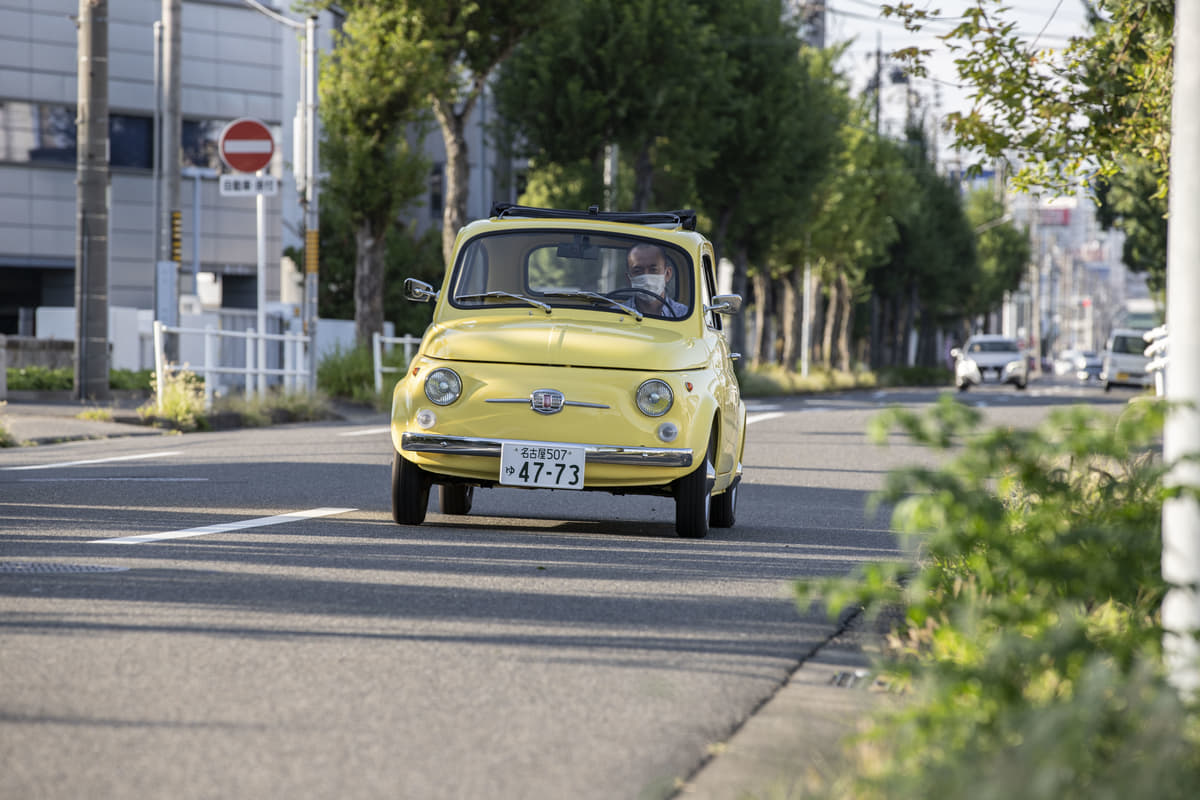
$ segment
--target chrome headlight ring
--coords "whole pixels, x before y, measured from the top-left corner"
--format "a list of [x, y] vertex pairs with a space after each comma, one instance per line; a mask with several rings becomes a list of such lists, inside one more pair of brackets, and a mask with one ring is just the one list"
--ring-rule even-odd
[[673, 392], [667, 383], [659, 379], [650, 379], [642, 383], [638, 388], [635, 395], [636, 404], [642, 413], [651, 417], [658, 417], [667, 413], [673, 405]]
[[430, 401], [439, 406], [446, 406], [452, 404], [462, 395], [462, 380], [454, 370], [443, 367], [433, 370], [426, 377], [424, 385], [425, 394]]

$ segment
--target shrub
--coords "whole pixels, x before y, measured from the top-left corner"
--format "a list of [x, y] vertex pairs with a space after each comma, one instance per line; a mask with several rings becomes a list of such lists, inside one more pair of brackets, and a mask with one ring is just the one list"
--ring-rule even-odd
[[[317, 382], [321, 390], [331, 397], [345, 399], [379, 408], [385, 407], [390, 401], [392, 390], [400, 375], [396, 373], [384, 373], [383, 394], [377, 395], [374, 389], [374, 370], [372, 353], [369, 347], [358, 347], [348, 350], [339, 349], [322, 360], [318, 367]], [[390, 352], [385, 351], [383, 363], [387, 366], [406, 368], [403, 348], [395, 347]]]
[[839, 797], [1091, 798], [1140, 796], [1185, 797], [1200, 783], [1200, 720], [1164, 682], [1158, 609], [1166, 590], [1159, 564], [1163, 465], [1153, 456], [1162, 425], [1162, 407], [1154, 403], [1133, 404], [1118, 418], [1080, 407], [1056, 411], [1038, 429], [978, 431], [980, 414], [947, 397], [927, 416], [894, 409], [876, 420], [872, 433], [880, 439], [897, 426], [918, 443], [958, 453], [942, 469], [904, 469], [891, 474], [880, 500], [894, 504], [893, 523], [912, 547], [912, 562], [875, 564], [849, 579], [798, 583], [801, 603], [825, 602], [832, 612], [856, 604], [872, 615], [899, 608], [904, 618], [890, 637], [887, 658], [879, 665], [891, 685], [909, 691], [899, 709], [877, 716], [855, 749], [856, 772], [832, 790]]
[[[166, 372], [164, 386], [159, 387], [156, 380], [152, 379], [151, 384], [154, 393], [148, 401], [138, 408], [138, 415], [144, 419], [152, 418], [167, 421], [181, 432], [209, 428], [204, 406], [204, 382], [192, 372], [185, 370], [176, 370]], [[159, 400], [161, 394], [161, 409]]]
[[74, 370], [70, 367], [57, 368], [53, 369], [36, 365], [18, 368], [12, 367], [7, 368], [7, 381], [8, 389], [14, 391], [71, 391], [74, 386]]

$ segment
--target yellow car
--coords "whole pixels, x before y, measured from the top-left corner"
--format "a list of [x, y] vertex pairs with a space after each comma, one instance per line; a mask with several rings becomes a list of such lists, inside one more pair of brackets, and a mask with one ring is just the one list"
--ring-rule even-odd
[[724, 316], [740, 311], [739, 295], [718, 295], [713, 245], [695, 230], [694, 213], [568, 211], [496, 204], [489, 219], [469, 223], [458, 233], [452, 264], [440, 290], [410, 277], [404, 284], [408, 299], [436, 303], [432, 322], [392, 397], [391, 426], [393, 444], [392, 505], [395, 522], [413, 526], [425, 520], [431, 486], [438, 485], [439, 509], [444, 514], [469, 514], [474, 487], [508, 487], [671, 496], [675, 501], [675, 530], [681, 537], [702, 538], [710, 528], [734, 525], [745, 430], [745, 412], [723, 328]]

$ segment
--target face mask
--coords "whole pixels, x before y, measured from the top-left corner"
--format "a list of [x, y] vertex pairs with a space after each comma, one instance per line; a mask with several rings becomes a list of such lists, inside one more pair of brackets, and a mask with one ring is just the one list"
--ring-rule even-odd
[[631, 277], [631, 284], [632, 288], [648, 291], [660, 296], [664, 295], [666, 284], [666, 274], [643, 274]]

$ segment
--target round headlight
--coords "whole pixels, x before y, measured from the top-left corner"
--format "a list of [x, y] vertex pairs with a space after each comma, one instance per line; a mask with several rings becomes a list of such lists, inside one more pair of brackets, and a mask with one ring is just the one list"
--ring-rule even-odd
[[425, 392], [430, 401], [439, 406], [449, 405], [457, 400], [461, 394], [462, 384], [460, 377], [452, 370], [447, 368], [438, 368], [429, 373], [425, 381]]
[[661, 380], [652, 379], [646, 381], [639, 386], [636, 395], [636, 402], [639, 409], [648, 416], [655, 417], [661, 416], [669, 411], [673, 403], [673, 394], [668, 384]]

